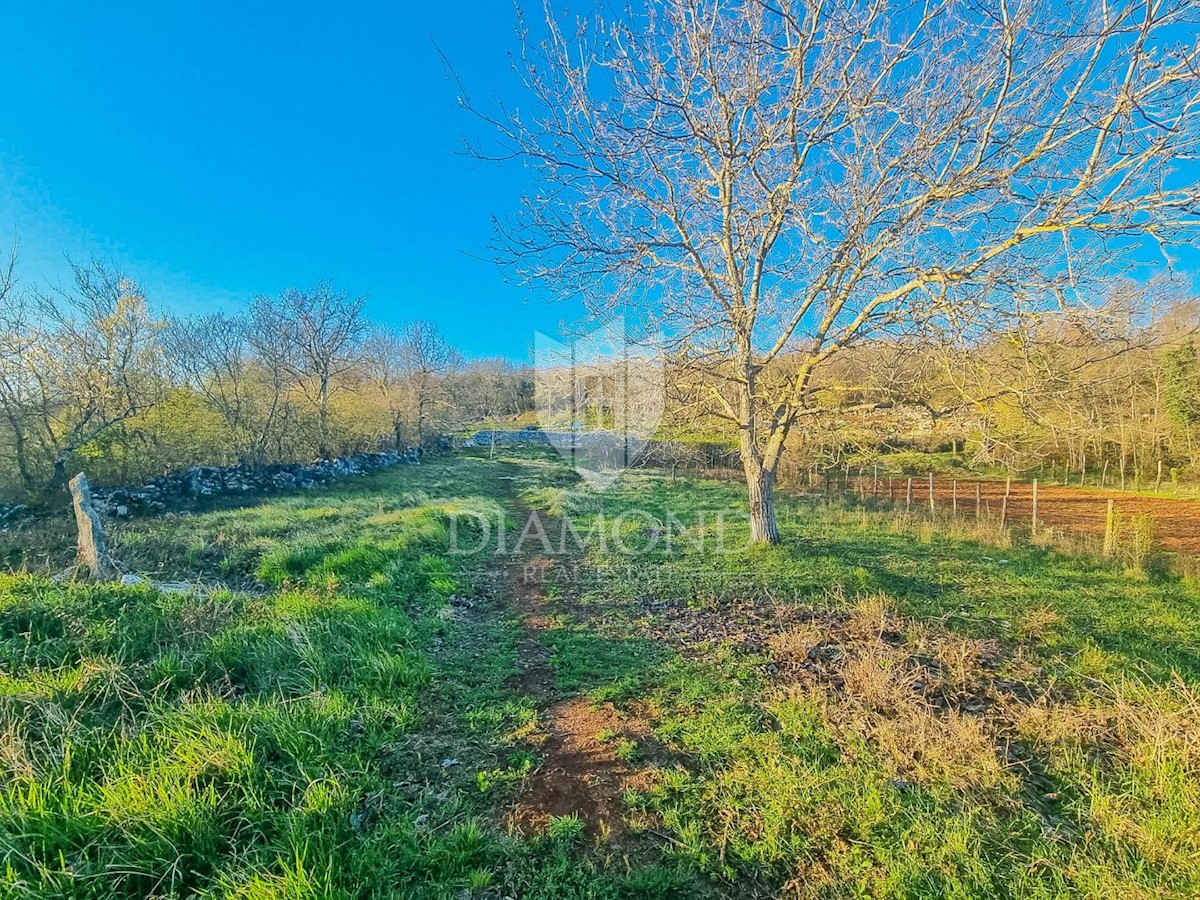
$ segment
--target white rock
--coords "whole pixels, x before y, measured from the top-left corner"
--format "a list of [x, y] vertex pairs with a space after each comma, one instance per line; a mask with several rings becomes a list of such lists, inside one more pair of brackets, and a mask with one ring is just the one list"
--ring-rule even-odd
[[170, 594], [189, 594], [196, 591], [196, 587], [190, 583], [184, 582], [179, 582], [175, 583], [155, 583], [153, 587], [161, 593]]

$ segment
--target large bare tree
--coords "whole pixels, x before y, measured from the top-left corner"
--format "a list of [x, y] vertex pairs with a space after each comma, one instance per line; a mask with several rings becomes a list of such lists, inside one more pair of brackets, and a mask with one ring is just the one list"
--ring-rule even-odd
[[538, 185], [517, 215], [500, 227], [502, 255], [520, 274], [586, 298], [597, 316], [631, 305], [654, 314], [675, 343], [678, 356], [720, 380], [710, 399], [739, 432], [755, 540], [778, 541], [772, 490], [780, 457], [799, 420], [819, 406], [816, 374], [847, 347], [931, 329], [979, 337], [1086, 300], [1096, 281], [1196, 233], [1200, 188], [1176, 164], [1196, 152], [1200, 102], [1196, 4], [1187, 0], [1051, 3], [1034, 0], [661, 0], [622, 14], [563, 23], [547, 6], [546, 26], [525, 32], [517, 67], [527, 89], [519, 105], [476, 105], [464, 90], [461, 102], [493, 126], [497, 137], [473, 148], [481, 156], [522, 159]]

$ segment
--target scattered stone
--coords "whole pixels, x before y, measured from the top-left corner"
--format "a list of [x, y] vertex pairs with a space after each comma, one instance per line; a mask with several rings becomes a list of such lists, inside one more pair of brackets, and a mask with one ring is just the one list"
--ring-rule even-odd
[[145, 583], [145, 579], [135, 574], [124, 574], [121, 579], [121, 583], [127, 586], [140, 585]]
[[160, 592], [165, 594], [182, 595], [196, 593], [200, 590], [194, 585], [187, 582], [168, 582], [164, 583], [153, 583], [153, 587]]
[[443, 769], [448, 769], [457, 766], [459, 763], [457, 759], [447, 758], [442, 761], [441, 765]]
[[29, 511], [28, 507], [19, 504], [10, 506], [0, 505], [0, 527], [5, 527], [11, 522], [15, 522], [23, 518]]

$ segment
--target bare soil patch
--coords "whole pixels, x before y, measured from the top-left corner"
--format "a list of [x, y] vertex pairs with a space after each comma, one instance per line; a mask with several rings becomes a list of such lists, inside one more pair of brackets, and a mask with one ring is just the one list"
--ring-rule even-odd
[[622, 838], [627, 830], [623, 813], [623, 795], [632, 788], [645, 788], [654, 777], [646, 767], [623, 757], [622, 748], [634, 740], [641, 749], [654, 744], [648, 726], [638, 719], [622, 715], [611, 703], [595, 705], [584, 697], [560, 698], [551, 653], [540, 637], [554, 623], [553, 613], [571, 612], [574, 607], [569, 597], [556, 598], [553, 612], [546, 593], [546, 580], [557, 564], [551, 559], [517, 559], [508, 567], [509, 598], [522, 617], [523, 634], [517, 649], [522, 672], [510, 679], [510, 686], [534, 698], [542, 709], [532, 741], [540, 753], [540, 764], [531, 774], [525, 789], [508, 818], [510, 827], [525, 833], [543, 830], [553, 817], [576, 816], [583, 822], [588, 836], [609, 841]]

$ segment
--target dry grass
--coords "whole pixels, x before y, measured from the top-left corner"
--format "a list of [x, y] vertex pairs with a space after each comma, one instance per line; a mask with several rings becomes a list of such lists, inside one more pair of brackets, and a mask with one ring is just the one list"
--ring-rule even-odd
[[[1032, 766], [1130, 770], [1147, 774], [1151, 795], [1179, 782], [1173, 776], [1181, 772], [1194, 782], [1200, 775], [1200, 697], [1181, 681], [1169, 689], [1149, 688], [1128, 680], [1076, 696], [1029, 686], [1042, 676], [1019, 655], [1005, 654], [995, 642], [975, 640], [903, 620], [892, 612], [887, 597], [872, 595], [857, 601], [845, 616], [820, 618], [783, 628], [766, 641], [785, 674], [779, 697], [815, 703], [824, 722], [847, 755], [874, 754], [886, 759], [902, 782], [949, 785], [955, 789], [1012, 789]], [[1034, 609], [1021, 624], [1024, 634], [1043, 636], [1061, 623], [1059, 617], [1049, 609]], [[1123, 822], [1127, 831], [1130, 810], [1116, 802]]]
[[824, 630], [815, 622], [806, 622], [787, 627], [770, 635], [767, 640], [768, 647], [773, 657], [788, 663], [801, 663], [807, 660], [812, 650], [818, 646], [824, 638]]

